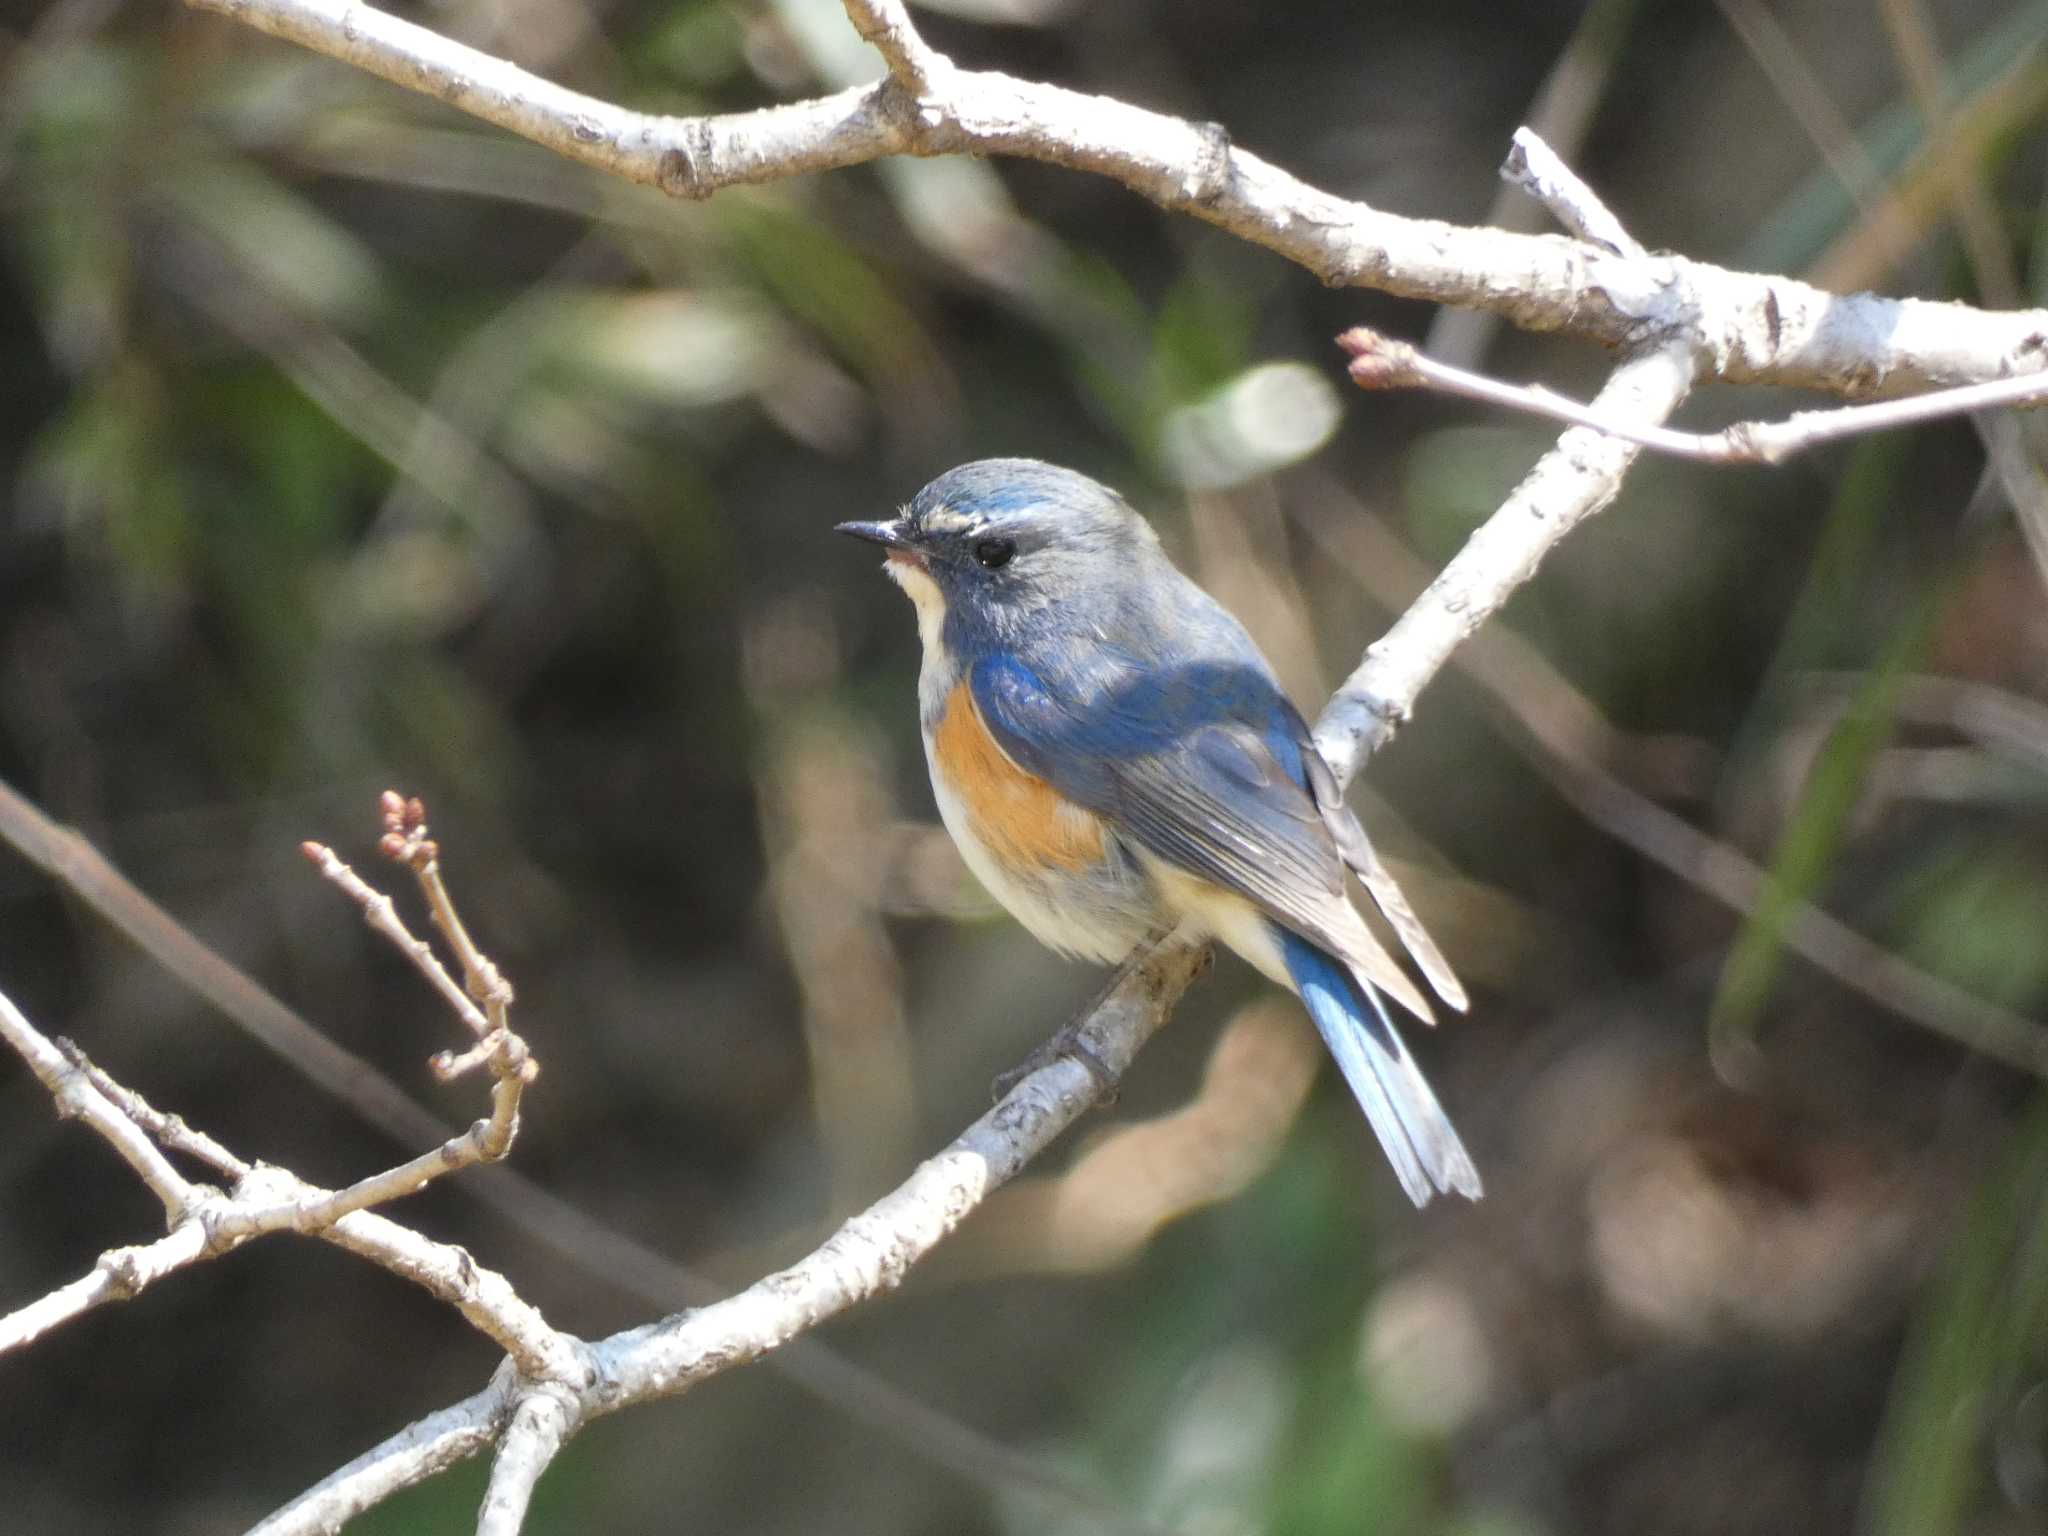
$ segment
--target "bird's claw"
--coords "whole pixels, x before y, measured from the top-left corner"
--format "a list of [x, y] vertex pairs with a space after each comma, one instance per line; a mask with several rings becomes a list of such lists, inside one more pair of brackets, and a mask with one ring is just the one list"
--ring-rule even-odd
[[997, 1076], [992, 1083], [991, 1096], [999, 1102], [1032, 1074], [1064, 1058], [1075, 1060], [1088, 1072], [1097, 1085], [1096, 1106], [1105, 1108], [1115, 1104], [1119, 1095], [1117, 1078], [1083, 1037], [1083, 1031], [1077, 1023], [1066, 1027], [1036, 1048], [1016, 1067]]

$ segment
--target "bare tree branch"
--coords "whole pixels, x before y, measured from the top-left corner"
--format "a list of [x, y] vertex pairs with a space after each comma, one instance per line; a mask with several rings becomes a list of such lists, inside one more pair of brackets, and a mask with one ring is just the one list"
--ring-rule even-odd
[[[670, 1395], [732, 1365], [755, 1357], [856, 1303], [900, 1283], [907, 1270], [997, 1187], [1012, 1177], [1095, 1102], [1102, 1089], [1089, 1069], [1073, 1058], [1063, 1057], [1036, 1071], [894, 1191], [845, 1223], [812, 1255], [723, 1302], [615, 1336], [591, 1347], [601, 1374], [592, 1406], [607, 1413], [651, 1397]], [[1206, 962], [1206, 952], [1169, 940], [1141, 959], [1081, 1025], [1082, 1041], [1112, 1079], [1120, 1077]]]
[[[347, 1051], [210, 947], [133, 884], [81, 835], [57, 824], [0, 781], [0, 837], [284, 1063], [400, 1142], [439, 1141], [456, 1134], [371, 1064]], [[1161, 1536], [1159, 1529], [1128, 1515], [1035, 1459], [969, 1427], [809, 1337], [771, 1357], [775, 1369], [838, 1410], [980, 1486], [1024, 1491], [1087, 1520], [1099, 1531]], [[717, 1300], [722, 1292], [712, 1281], [588, 1213], [503, 1164], [492, 1181], [464, 1183], [467, 1194], [587, 1278], [616, 1287], [658, 1309]], [[166, 1148], [192, 1155], [234, 1179], [251, 1166], [171, 1116], [158, 1113], [93, 1069], [95, 1083]], [[449, 1463], [417, 1454], [414, 1440], [403, 1432], [385, 1443], [393, 1459], [419, 1469], [416, 1477], [394, 1481], [374, 1449], [357, 1462], [378, 1464], [351, 1486], [385, 1489], [371, 1503]], [[495, 1428], [468, 1451], [452, 1455], [458, 1460], [495, 1441]]]
[[[1526, 110], [1525, 124], [1566, 159], [1580, 154], [1608, 86], [1616, 72], [1630, 31], [1629, 18], [1635, 0], [1592, 0], [1581, 11], [1573, 32]], [[1442, 307], [1432, 319], [1424, 339], [1425, 350], [1445, 361], [1472, 367], [1480, 365], [1500, 325], [1499, 317], [1478, 311]], [[1543, 207], [1518, 194], [1516, 184], [1500, 187], [1480, 221], [1486, 226], [1523, 232], [1539, 228]]]
[[[493, 1116], [407, 1162], [337, 1191], [318, 1188], [285, 1170], [243, 1160], [115, 1083], [73, 1047], [67, 1049], [41, 1035], [6, 997], [0, 995], [0, 1039], [28, 1062], [65, 1115], [79, 1117], [110, 1143], [164, 1203], [172, 1231], [156, 1243], [104, 1253], [88, 1275], [0, 1321], [0, 1353], [100, 1304], [130, 1297], [175, 1269], [227, 1253], [252, 1238], [283, 1230], [323, 1237], [420, 1285], [458, 1310], [531, 1375], [552, 1376], [582, 1369], [573, 1342], [554, 1332], [499, 1274], [477, 1265], [462, 1250], [432, 1242], [368, 1210], [411, 1194], [439, 1176], [503, 1156], [516, 1129], [521, 1091], [536, 1073], [523, 1043], [504, 1021], [511, 990], [473, 949], [464, 961], [476, 990], [490, 995], [495, 1024], [449, 983], [440, 989], [462, 1020], [481, 1032], [495, 1080]], [[461, 931], [441, 880], [419, 802], [386, 796], [387, 853], [411, 866], [448, 927]], [[406, 929], [389, 903], [322, 848], [319, 859], [327, 876], [364, 905], [372, 923], [432, 977], [439, 963]], [[157, 1142], [205, 1161], [232, 1181], [229, 1193], [185, 1180]]]
[[860, 0], [847, 5], [847, 13], [855, 31], [882, 57], [890, 72], [921, 104], [936, 95], [942, 80], [955, 69], [951, 62], [931, 49], [916, 31], [901, 0]]
[[1320, 191], [1233, 144], [1221, 125], [1192, 123], [1111, 100], [992, 72], [961, 69], [924, 45], [898, 0], [848, 0], [847, 11], [863, 34], [884, 40], [894, 74], [874, 85], [757, 111], [697, 118], [641, 114], [552, 84], [502, 61], [354, 0], [187, 0], [454, 106], [595, 168], [684, 197], [904, 155], [1009, 155], [1108, 176], [1166, 209], [1195, 217], [1298, 263], [1332, 286], [1355, 286], [1491, 312], [1531, 330], [1562, 330], [1626, 348], [1666, 335], [1682, 339], [1701, 370], [1724, 380], [1814, 388], [1850, 396], [1981, 381], [2048, 367], [2048, 310], [1990, 312], [1956, 304], [1831, 293], [1788, 278], [1739, 273], [1673, 255], [1619, 255], [1566, 237], [1521, 235], [1402, 217]]
[[489, 1387], [471, 1397], [425, 1417], [340, 1468], [255, 1527], [248, 1536], [331, 1536], [348, 1520], [395, 1494], [480, 1453], [494, 1444], [506, 1415], [515, 1377], [509, 1368], [502, 1368]]
[[543, 1383], [521, 1391], [499, 1441], [477, 1527], [478, 1536], [518, 1536], [538, 1478], [584, 1421], [582, 1397]]
[[[270, 1516], [256, 1531], [268, 1536], [324, 1531], [397, 1490], [518, 1429], [518, 1442], [501, 1449], [479, 1530], [511, 1531], [539, 1472], [582, 1421], [654, 1398], [677, 1395], [713, 1375], [749, 1362], [903, 1279], [904, 1274], [996, 1188], [1029, 1162], [1092, 1104], [1101, 1089], [1087, 1068], [1064, 1057], [1035, 1072], [892, 1193], [847, 1222], [807, 1258], [723, 1301], [583, 1346], [561, 1335], [577, 1357], [577, 1369], [552, 1374], [525, 1371], [389, 1439]], [[1083, 1025], [1087, 1044], [1112, 1075], [1121, 1075], [1204, 963], [1205, 952], [1167, 943], [1143, 959]]]
[[[151, 1126], [172, 1122], [123, 1089], [118, 1102], [95, 1084], [100, 1075], [72, 1062], [0, 994], [0, 1039], [27, 1060], [57, 1099], [62, 1113], [75, 1114], [120, 1149], [165, 1201], [174, 1227], [164, 1240], [104, 1253], [88, 1275], [0, 1320], [0, 1352], [27, 1344], [42, 1333], [104, 1302], [128, 1299], [176, 1269], [225, 1254], [252, 1238], [285, 1230], [319, 1236], [414, 1282], [454, 1307], [529, 1372], [552, 1374], [579, 1369], [572, 1344], [553, 1332], [502, 1276], [477, 1264], [459, 1248], [433, 1242], [362, 1207], [412, 1193], [430, 1178], [482, 1159], [466, 1138], [339, 1192], [318, 1188], [279, 1168], [235, 1160], [233, 1188], [229, 1193], [186, 1182], [150, 1142]], [[148, 1148], [148, 1156], [135, 1155], [137, 1141]]]

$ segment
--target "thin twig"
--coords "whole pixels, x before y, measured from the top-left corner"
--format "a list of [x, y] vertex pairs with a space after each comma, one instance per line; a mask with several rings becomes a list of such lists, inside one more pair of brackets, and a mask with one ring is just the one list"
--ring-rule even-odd
[[246, 1177], [252, 1166], [208, 1135], [191, 1128], [180, 1116], [156, 1110], [137, 1093], [124, 1087], [88, 1059], [76, 1043], [59, 1036], [55, 1044], [121, 1112], [161, 1147], [197, 1159], [233, 1181]]
[[301, 844], [301, 851], [325, 879], [330, 881], [361, 909], [367, 926], [394, 945], [479, 1040], [491, 1032], [491, 1023], [445, 969], [429, 945], [413, 936], [398, 916], [391, 897], [369, 885], [327, 846], [311, 840]]
[[[522, 1041], [502, 1023], [512, 990], [471, 944], [464, 964], [500, 1021], [492, 1024], [442, 970], [429, 949], [408, 932], [391, 904], [326, 849], [309, 843], [306, 850], [327, 877], [359, 904], [371, 926], [404, 952], [486, 1047], [494, 1075], [493, 1114], [424, 1154], [337, 1191], [321, 1189], [281, 1169], [250, 1163], [151, 1105], [92, 1064], [76, 1046], [50, 1042], [5, 998], [0, 996], [0, 1040], [26, 1059], [64, 1114], [81, 1117], [116, 1149], [164, 1203], [174, 1231], [159, 1243], [104, 1254], [91, 1274], [0, 1323], [0, 1351], [18, 1345], [95, 1305], [133, 1295], [174, 1269], [222, 1254], [257, 1236], [285, 1230], [325, 1237], [420, 1284], [456, 1307], [527, 1370], [554, 1374], [574, 1366], [574, 1347], [518, 1298], [506, 1281], [456, 1251], [368, 1213], [370, 1208], [411, 1194], [438, 1177], [503, 1156], [516, 1132], [521, 1091], [537, 1072]], [[227, 1195], [187, 1182], [158, 1148], [158, 1139], [230, 1176], [234, 1189]], [[396, 813], [419, 833], [403, 850], [417, 872], [434, 864], [419, 802], [385, 796], [387, 820]], [[459, 929], [452, 904], [436, 873], [432, 879], [441, 909]]]
[[110, 1140], [174, 1210], [174, 1230], [163, 1241], [102, 1254], [92, 1274], [0, 1321], [0, 1353], [28, 1342], [39, 1333], [106, 1301], [127, 1299], [177, 1268], [221, 1255], [256, 1237], [287, 1230], [321, 1237], [417, 1283], [455, 1307], [529, 1371], [555, 1373], [575, 1368], [573, 1345], [516, 1296], [508, 1282], [451, 1245], [435, 1243], [366, 1209], [413, 1192], [430, 1179], [483, 1159], [475, 1147], [487, 1123], [417, 1159], [337, 1192], [319, 1188], [280, 1168], [243, 1161], [211, 1140], [181, 1130], [176, 1144], [238, 1173], [229, 1194], [185, 1182], [149, 1139], [154, 1129], [184, 1124], [152, 1108], [137, 1093], [120, 1087], [110, 1096], [97, 1086], [106, 1076], [88, 1064], [76, 1065], [0, 994], [0, 1040], [25, 1058], [61, 1104]]
[[1520, 187], [1548, 208], [1563, 226], [1575, 236], [1623, 257], [1646, 258], [1646, 249], [1629, 234], [1621, 222], [1583, 180], [1531, 129], [1525, 126], [1514, 130], [1511, 151], [1500, 172], [1503, 178]]
[[429, 837], [423, 802], [387, 791], [379, 798], [385, 829], [379, 847], [387, 858], [412, 870], [429, 904], [430, 912], [455, 951], [465, 974], [465, 986], [457, 986], [430, 947], [407, 929], [389, 898], [371, 887], [324, 845], [308, 841], [301, 851], [363, 911], [368, 926], [391, 941], [416, 967], [477, 1039], [467, 1051], [436, 1053], [429, 1066], [446, 1082], [486, 1064], [494, 1076], [492, 1114], [463, 1135], [446, 1139], [439, 1148], [334, 1198], [339, 1205], [361, 1192], [360, 1204], [379, 1203], [435, 1177], [475, 1163], [502, 1160], [516, 1135], [523, 1093], [539, 1072], [522, 1037], [509, 1028], [509, 1010], [514, 994], [511, 985], [469, 936], [439, 870], [439, 846]]
[[[1637, 0], [1594, 0], [1582, 9], [1573, 32], [1554, 62], [1523, 116], [1527, 125], [1565, 158], [1579, 155], [1622, 53], [1637, 6]], [[1424, 346], [1431, 355], [1461, 366], [1478, 367], [1501, 323], [1497, 315], [1480, 310], [1440, 307], [1427, 330]], [[1543, 210], [1510, 184], [1501, 187], [1480, 220], [1485, 226], [1527, 233], [1539, 228]]]
[[405, 797], [387, 790], [379, 800], [385, 827], [379, 850], [389, 859], [412, 869], [427, 901], [432, 919], [444, 934], [462, 967], [467, 994], [482, 1006], [489, 1020], [481, 1027], [471, 1024], [480, 1039], [505, 1028], [505, 1017], [514, 996], [511, 985], [468, 934], [439, 870], [439, 846], [429, 835], [423, 802], [417, 797]]
[[141, 1246], [116, 1248], [102, 1253], [87, 1274], [0, 1318], [0, 1354], [31, 1344], [44, 1334], [98, 1306], [135, 1297], [159, 1279], [206, 1256], [209, 1240], [203, 1224], [197, 1219], [185, 1219], [163, 1238]]
[[2024, 408], [2048, 402], [2048, 375], [2032, 374], [1982, 382], [1908, 397], [1795, 414], [1777, 422], [1741, 422], [1715, 433], [1698, 434], [1629, 422], [1601, 408], [1569, 399], [1541, 385], [1516, 385], [1438, 362], [1410, 344], [1358, 326], [1338, 338], [1353, 360], [1348, 371], [1366, 389], [1421, 387], [1586, 427], [1665, 454], [1713, 463], [1775, 463], [1825, 442], [1997, 408]]
[[195, 1188], [173, 1166], [147, 1134], [93, 1083], [92, 1077], [30, 1023], [9, 998], [0, 993], [0, 1042], [21, 1056], [55, 1102], [60, 1117], [77, 1118], [106, 1140], [161, 1202], [171, 1223], [182, 1219], [195, 1196]]
[[[1611, 502], [1639, 449], [1622, 438], [1575, 429], [1563, 435], [1367, 655], [1329, 703], [1315, 730], [1315, 742], [1341, 783], [1347, 783], [1367, 755], [1385, 743], [1407, 717], [1416, 698], [1442, 665], [1537, 569], [1545, 555], [1576, 526]], [[1694, 371], [1690, 350], [1677, 343], [1629, 359], [1617, 368], [1595, 402], [1606, 419], [1655, 424], [1677, 407], [1692, 386]]]
[[952, 67], [950, 62], [926, 44], [910, 20], [902, 0], [864, 0], [846, 7], [853, 29], [881, 56], [891, 74], [917, 100], [933, 94], [936, 79]]

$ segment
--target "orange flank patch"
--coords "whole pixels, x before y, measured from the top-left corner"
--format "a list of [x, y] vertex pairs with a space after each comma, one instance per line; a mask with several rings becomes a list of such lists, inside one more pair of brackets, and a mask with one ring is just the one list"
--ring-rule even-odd
[[965, 683], [956, 685], [932, 734], [932, 755], [989, 854], [1004, 865], [1027, 870], [1051, 866], [1076, 872], [1101, 861], [1105, 854], [1101, 824], [1094, 814], [1062, 797], [1047, 781], [1018, 767], [1006, 756], [985, 725]]

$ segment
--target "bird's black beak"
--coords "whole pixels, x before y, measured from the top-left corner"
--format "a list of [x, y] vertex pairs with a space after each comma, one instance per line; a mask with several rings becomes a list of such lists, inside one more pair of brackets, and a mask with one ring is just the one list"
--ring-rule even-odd
[[836, 525], [834, 531], [894, 549], [911, 550], [913, 545], [903, 520], [889, 521], [849, 521]]

